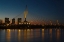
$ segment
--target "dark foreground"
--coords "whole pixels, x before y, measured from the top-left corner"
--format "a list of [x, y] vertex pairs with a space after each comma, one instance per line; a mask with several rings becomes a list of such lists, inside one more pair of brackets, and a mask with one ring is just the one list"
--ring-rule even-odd
[[64, 29], [0, 29], [0, 42], [64, 42]]
[[38, 29], [42, 28], [40, 29], [44, 28], [46, 29], [55, 28], [59, 28], [57, 29], [61, 28], [64, 29], [64, 26], [62, 25], [43, 25], [45, 26], [39, 25], [12, 25], [8, 26], [0, 26], [0, 29], [35, 29], [40, 28]]

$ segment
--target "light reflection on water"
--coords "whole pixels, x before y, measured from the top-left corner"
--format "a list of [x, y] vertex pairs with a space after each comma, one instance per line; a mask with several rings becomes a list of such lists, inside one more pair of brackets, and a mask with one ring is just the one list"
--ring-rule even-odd
[[12, 30], [8, 29], [7, 28], [6, 35], [7, 42], [9, 42], [11, 38], [11, 31]]
[[4, 41], [9, 42], [40, 42], [38, 41], [43, 42], [63, 42], [64, 41], [63, 37], [64, 39], [64, 29], [5, 29], [7, 30], [3, 29], [0, 29], [0, 42], [6, 42]]

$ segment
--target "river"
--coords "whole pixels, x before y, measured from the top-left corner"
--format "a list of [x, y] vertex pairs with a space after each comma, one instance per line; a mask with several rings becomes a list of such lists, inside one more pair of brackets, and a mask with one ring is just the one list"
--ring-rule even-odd
[[0, 42], [64, 42], [64, 29], [0, 29]]

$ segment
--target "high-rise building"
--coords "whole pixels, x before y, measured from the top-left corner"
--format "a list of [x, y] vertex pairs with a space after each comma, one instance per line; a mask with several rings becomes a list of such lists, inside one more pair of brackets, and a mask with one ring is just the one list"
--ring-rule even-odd
[[5, 24], [9, 24], [10, 23], [9, 18], [5, 18]]
[[0, 18], [0, 24], [2, 24], [2, 20]]
[[22, 24], [21, 23], [22, 18], [18, 18], [18, 24]]
[[12, 19], [12, 24], [15, 24], [15, 18]]
[[57, 20], [56, 19], [57, 25], [59, 25], [59, 21]]

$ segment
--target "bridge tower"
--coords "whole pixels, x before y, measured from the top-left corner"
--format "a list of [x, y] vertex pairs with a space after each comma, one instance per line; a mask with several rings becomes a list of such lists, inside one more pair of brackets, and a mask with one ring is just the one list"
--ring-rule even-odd
[[25, 18], [24, 22], [27, 22], [26, 19], [28, 13], [27, 4], [24, 12], [24, 20]]
[[27, 4], [24, 12], [24, 20], [25, 18], [24, 22], [21, 23], [24, 25], [30, 25], [30, 23], [26, 20], [28, 12]]

